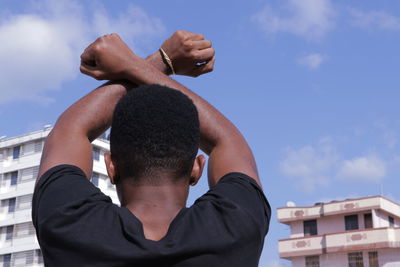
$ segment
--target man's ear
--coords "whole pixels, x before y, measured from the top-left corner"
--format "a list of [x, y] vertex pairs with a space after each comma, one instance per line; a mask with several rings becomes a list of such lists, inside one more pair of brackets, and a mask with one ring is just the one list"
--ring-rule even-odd
[[194, 186], [195, 185], [196, 185], [202, 174], [206, 161], [205, 157], [202, 155], [200, 155], [195, 158], [195, 159], [191, 173], [190, 181], [190, 185]]
[[116, 171], [114, 163], [112, 160], [112, 158], [110, 152], [105, 152], [104, 155], [105, 163], [109, 179], [112, 184], [116, 184]]

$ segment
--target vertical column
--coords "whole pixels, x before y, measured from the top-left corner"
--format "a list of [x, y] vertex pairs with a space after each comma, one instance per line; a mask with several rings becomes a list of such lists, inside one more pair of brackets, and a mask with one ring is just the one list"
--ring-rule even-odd
[[373, 227], [373, 228], [377, 228], [381, 227], [380, 224], [380, 220], [381, 222], [379, 215], [379, 211], [375, 209], [371, 210], [372, 217]]

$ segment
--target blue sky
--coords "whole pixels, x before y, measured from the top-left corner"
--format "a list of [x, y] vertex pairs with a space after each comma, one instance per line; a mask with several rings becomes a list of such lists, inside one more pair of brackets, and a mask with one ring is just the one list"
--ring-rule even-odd
[[[322, 0], [185, 1], [181, 0], [159, 1], [24, 1], [0, 0], [0, 135], [12, 136], [40, 129], [46, 124], [53, 124], [62, 111], [100, 83], [79, 73], [79, 56], [83, 49], [99, 35], [112, 32], [118, 32], [139, 56], [144, 56], [158, 49], [163, 40], [179, 29], [202, 33], [214, 43], [217, 59], [214, 72], [196, 79], [181, 77], [176, 78], [212, 103], [237, 125], [246, 137], [254, 151], [266, 194], [273, 208], [273, 215], [260, 266], [286, 266], [289, 262], [278, 259], [277, 240], [289, 236], [288, 227], [276, 221], [276, 209], [292, 200], [298, 205], [311, 205], [316, 202], [380, 194], [399, 201], [400, 141], [399, 73], [400, 3], [395, 0], [366, 1]], [[192, 190], [190, 203], [207, 189], [206, 179]]]

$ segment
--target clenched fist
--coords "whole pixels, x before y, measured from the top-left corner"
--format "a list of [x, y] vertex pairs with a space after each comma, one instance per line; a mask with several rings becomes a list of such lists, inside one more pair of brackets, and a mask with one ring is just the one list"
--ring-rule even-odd
[[134, 53], [122, 40], [117, 34], [109, 34], [99, 38], [85, 49], [81, 57], [81, 62], [80, 71], [85, 74], [90, 76], [98, 80], [118, 80], [127, 78], [130, 69], [139, 61], [144, 61], [136, 55]]
[[168, 55], [172, 62], [176, 74], [194, 77], [196, 77], [202, 74], [207, 73], [212, 71], [214, 67], [215, 57], [215, 51], [212, 47], [211, 41], [205, 39], [202, 34], [197, 34], [186, 31], [177, 31], [168, 39], [161, 46]]

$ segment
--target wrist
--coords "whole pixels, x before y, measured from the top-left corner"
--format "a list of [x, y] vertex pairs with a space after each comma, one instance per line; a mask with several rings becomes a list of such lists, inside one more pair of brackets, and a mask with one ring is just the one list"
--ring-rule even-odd
[[171, 75], [171, 70], [168, 65], [164, 62], [160, 51], [158, 49], [156, 52], [150, 55], [145, 60], [158, 70], [163, 73], [167, 75]]
[[138, 57], [134, 62], [126, 71], [124, 75], [123, 79], [135, 84], [138, 85], [156, 83], [154, 82], [158, 80], [154, 77], [160, 77], [159, 75], [166, 77], [164, 73], [163, 73], [146, 59], [143, 59]]

